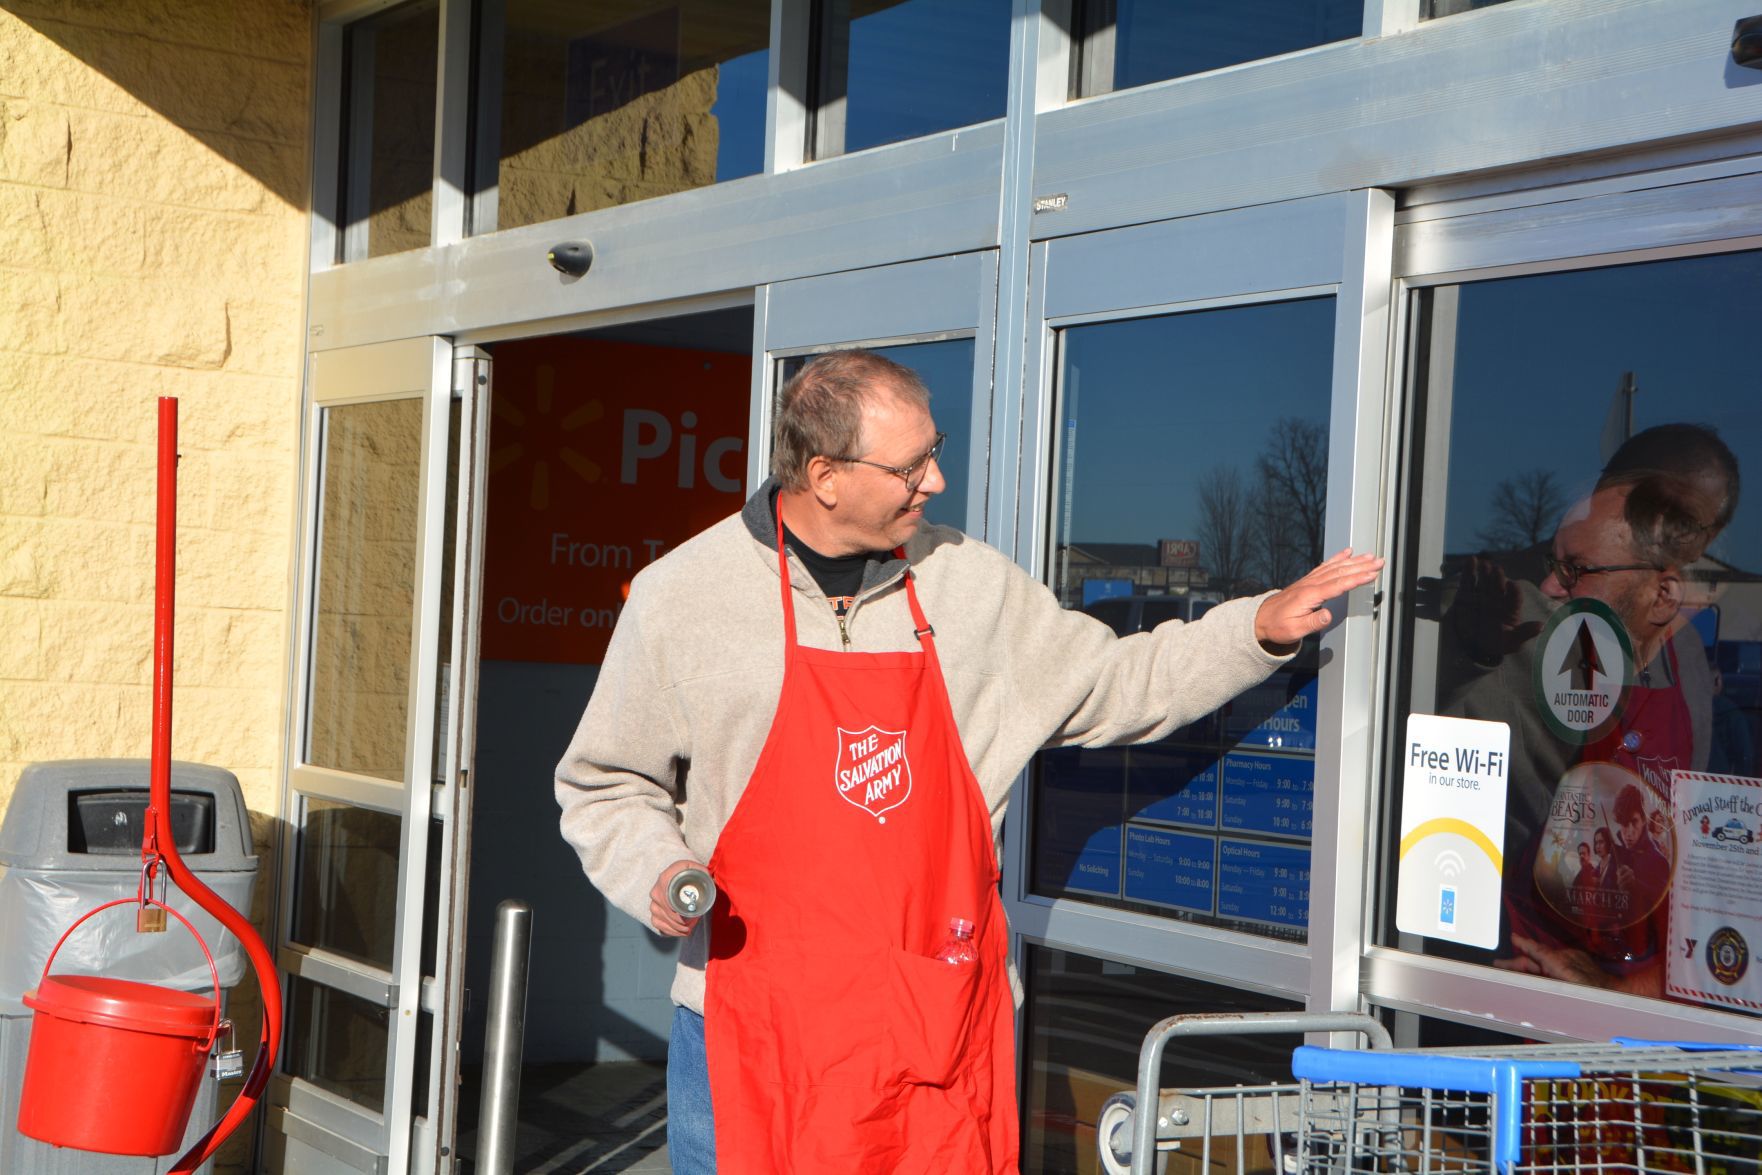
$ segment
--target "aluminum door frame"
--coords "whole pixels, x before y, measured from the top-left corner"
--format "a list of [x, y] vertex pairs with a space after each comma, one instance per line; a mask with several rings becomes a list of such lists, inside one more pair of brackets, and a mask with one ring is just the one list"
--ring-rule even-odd
[[[1327, 295], [1336, 300], [1324, 549], [1380, 550], [1382, 452], [1388, 408], [1389, 300], [1394, 204], [1392, 194], [1374, 188], [1038, 242], [1031, 257], [1023, 410], [1012, 422], [1020, 431], [995, 442], [1020, 454], [1013, 553], [1023, 567], [1040, 577], [1048, 550], [1058, 331], [1074, 325]], [[1367, 884], [1369, 781], [1377, 618], [1371, 592], [1363, 592], [1322, 639], [1323, 665], [1318, 725], [1308, 944], [1298, 944], [1029, 893], [1032, 795], [1024, 773], [1006, 831], [1005, 900], [1023, 970], [1027, 944], [1048, 946], [1298, 999], [1314, 1010], [1354, 1010], [1360, 1006], [1359, 965], [1364, 943], [1363, 895]]]
[[444, 760], [432, 793], [431, 820], [442, 820], [441, 861], [434, 873], [435, 889], [425, 896], [436, 903], [436, 975], [422, 977], [421, 1008], [434, 1018], [428, 1077], [430, 1115], [411, 1119], [411, 1171], [447, 1175], [457, 1167], [456, 1127], [459, 1104], [462, 1035], [465, 1007], [466, 923], [468, 894], [479, 660], [488, 463], [486, 458], [493, 376], [491, 354], [482, 348], [460, 345], [453, 353], [453, 397], [459, 404], [459, 474], [454, 511], [453, 599], [450, 646], [453, 658], [445, 668], [446, 705], [440, 749]]

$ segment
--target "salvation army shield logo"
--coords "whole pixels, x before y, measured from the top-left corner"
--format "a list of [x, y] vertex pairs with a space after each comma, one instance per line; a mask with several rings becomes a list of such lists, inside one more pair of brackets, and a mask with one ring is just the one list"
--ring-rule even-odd
[[842, 798], [886, 823], [885, 813], [903, 804], [911, 793], [911, 773], [906, 751], [906, 731], [885, 731], [872, 725], [858, 732], [838, 727], [838, 755], [834, 776], [835, 787]]

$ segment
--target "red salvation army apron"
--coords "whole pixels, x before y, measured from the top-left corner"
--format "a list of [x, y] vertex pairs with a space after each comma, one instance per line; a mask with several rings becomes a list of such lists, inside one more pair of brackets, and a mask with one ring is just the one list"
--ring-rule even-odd
[[[786, 639], [784, 684], [766, 744], [709, 863], [720, 892], [712, 920], [704, 1006], [718, 1171], [725, 1175], [1016, 1172], [1017, 1164], [1013, 1002], [1006, 972], [1006, 933], [990, 819], [959, 739], [934, 645], [908, 570], [905, 589], [921, 648], [909, 653], [861, 654], [799, 646], [780, 513], [778, 545]], [[953, 965], [932, 958], [956, 917], [974, 922], [979, 962]]]
[[1673, 641], [1666, 639], [1664, 650], [1668, 680], [1662, 685], [1652, 686], [1643, 674], [1639, 682], [1631, 686], [1622, 714], [1611, 731], [1585, 748], [1584, 759], [1616, 762], [1636, 773], [1665, 798], [1670, 794], [1670, 771], [1687, 770], [1693, 765], [1694, 753], [1691, 715], [1680, 684], [1680, 669]]
[[1675, 645], [1667, 639], [1664, 647], [1668, 679], [1663, 685], [1651, 685], [1645, 674], [1630, 689], [1622, 715], [1613, 730], [1585, 748], [1585, 761], [1608, 761], [1627, 768], [1645, 784], [1641, 791], [1651, 830], [1643, 846], [1626, 846], [1616, 860], [1631, 870], [1633, 909], [1626, 925], [1613, 929], [1611, 955], [1630, 967], [1655, 961], [1668, 942], [1669, 889], [1675, 856], [1674, 833], [1670, 819], [1671, 771], [1691, 769], [1694, 759], [1693, 722], [1683, 693]]

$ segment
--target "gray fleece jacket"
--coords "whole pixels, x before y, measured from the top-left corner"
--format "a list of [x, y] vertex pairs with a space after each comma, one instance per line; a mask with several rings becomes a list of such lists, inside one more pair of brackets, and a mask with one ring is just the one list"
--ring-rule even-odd
[[[749, 779], [770, 728], [781, 689], [785, 654], [771, 481], [736, 514], [712, 526], [638, 573], [615, 628], [593, 693], [554, 779], [564, 838], [577, 850], [588, 878], [618, 907], [648, 926], [650, 890], [662, 869], [683, 857], [707, 862]], [[903, 583], [908, 563], [935, 639], [961, 740], [998, 832], [1013, 780], [1041, 747], [1135, 743], [1163, 738], [1262, 680], [1286, 659], [1264, 651], [1253, 631], [1260, 597], [1223, 603], [1192, 624], [1173, 623], [1122, 638], [1088, 615], [1062, 608], [1048, 589], [995, 549], [952, 528], [925, 524], [905, 547], [906, 560], [871, 561], [845, 623], [853, 653], [917, 650]], [[799, 639], [805, 645], [836, 650], [843, 645], [832, 607], [793, 552], [789, 560]], [[682, 951], [671, 995], [677, 1004], [702, 1012], [709, 919], [702, 920]]]

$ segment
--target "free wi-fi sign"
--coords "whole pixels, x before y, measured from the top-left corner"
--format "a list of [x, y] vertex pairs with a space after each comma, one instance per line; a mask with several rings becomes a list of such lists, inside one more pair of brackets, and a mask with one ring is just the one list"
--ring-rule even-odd
[[1396, 905], [1397, 927], [1402, 931], [1489, 948], [1497, 946], [1509, 751], [1509, 728], [1506, 724], [1415, 713], [1409, 717], [1404, 753], [1401, 829]]

